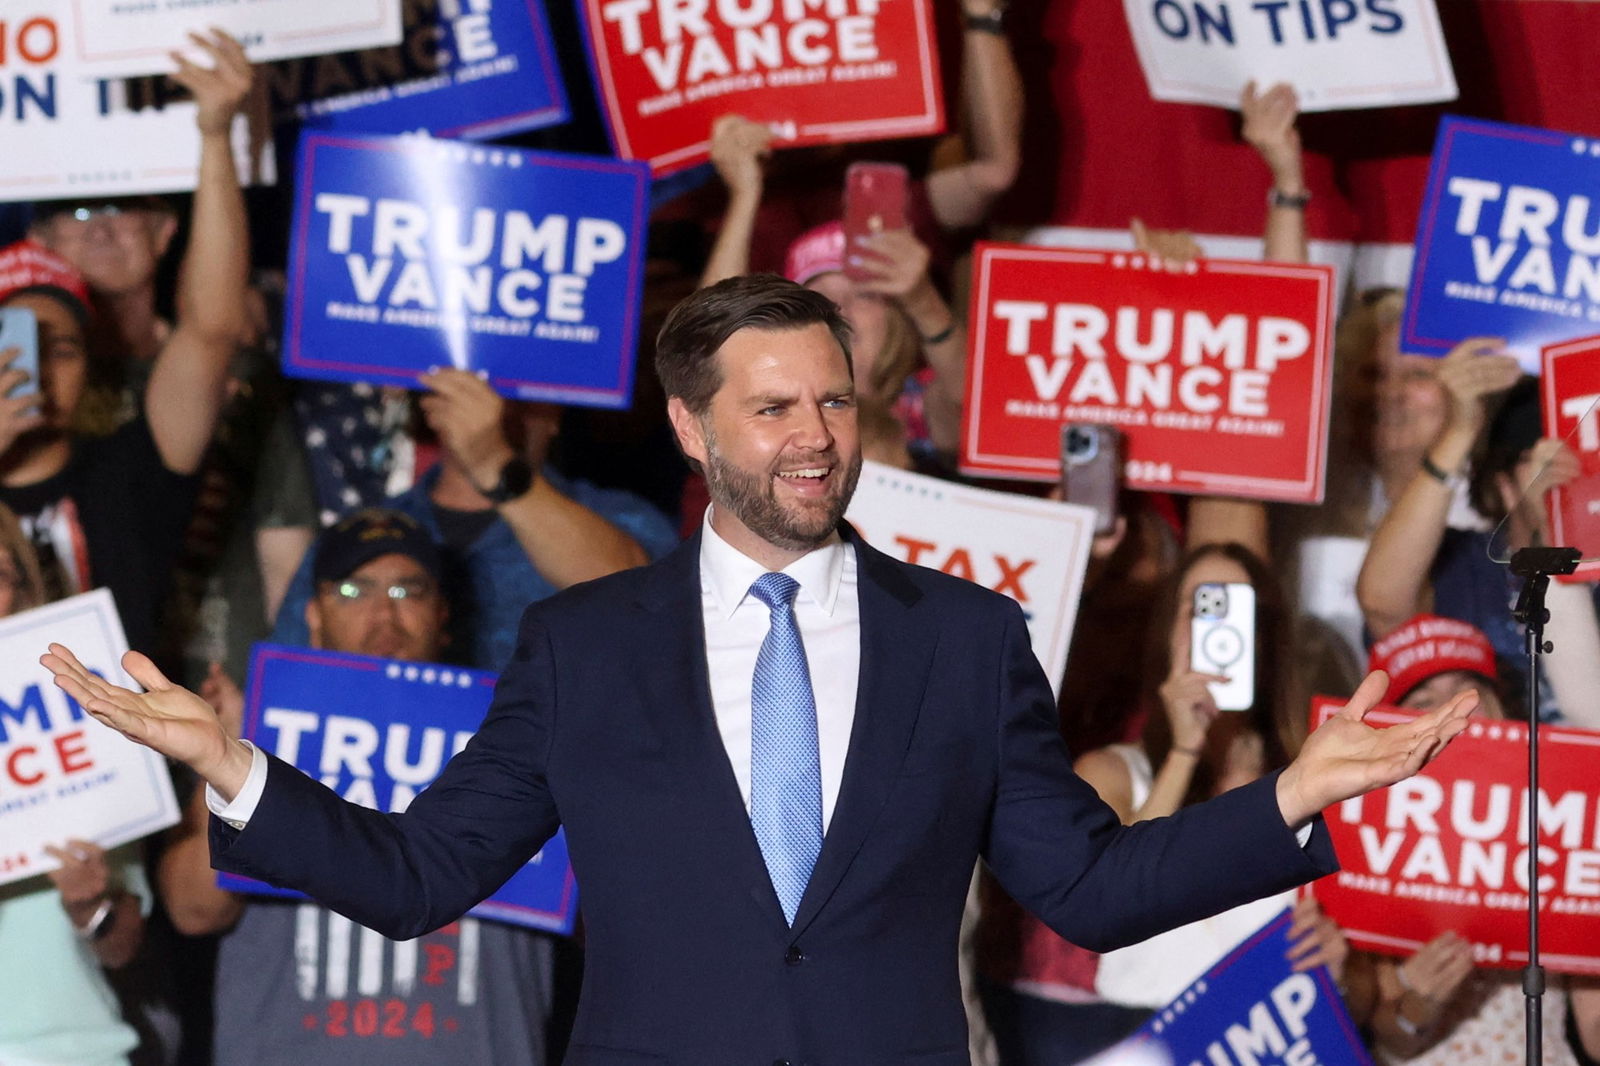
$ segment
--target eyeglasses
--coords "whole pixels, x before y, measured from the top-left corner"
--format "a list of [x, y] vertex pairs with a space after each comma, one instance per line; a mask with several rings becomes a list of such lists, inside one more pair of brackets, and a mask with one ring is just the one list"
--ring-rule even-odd
[[97, 217], [109, 219], [115, 219], [124, 214], [124, 208], [119, 205], [107, 203], [93, 206], [79, 206], [67, 213], [62, 217], [69, 217], [76, 221], [87, 222]]
[[355, 603], [376, 603], [382, 597], [392, 601], [422, 600], [433, 596], [437, 590], [434, 582], [423, 579], [397, 581], [386, 585], [367, 579], [352, 578], [333, 584], [333, 591], [343, 601]]

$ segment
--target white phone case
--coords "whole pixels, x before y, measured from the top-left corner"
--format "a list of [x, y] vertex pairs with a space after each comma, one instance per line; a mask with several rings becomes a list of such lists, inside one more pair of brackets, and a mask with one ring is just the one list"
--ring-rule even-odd
[[1242, 583], [1202, 584], [1194, 592], [1190, 655], [1192, 671], [1228, 677], [1225, 683], [1212, 682], [1207, 684], [1219, 710], [1232, 711], [1249, 709], [1255, 701], [1254, 678], [1255, 593], [1252, 586]]

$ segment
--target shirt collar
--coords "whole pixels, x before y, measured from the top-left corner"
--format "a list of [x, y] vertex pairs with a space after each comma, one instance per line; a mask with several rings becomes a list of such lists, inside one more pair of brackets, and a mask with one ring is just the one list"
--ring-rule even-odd
[[[743, 602], [755, 580], [768, 571], [760, 564], [733, 547], [716, 532], [711, 523], [712, 505], [707, 507], [702, 526], [700, 565], [702, 587], [711, 591], [719, 617], [729, 619]], [[781, 571], [799, 583], [801, 596], [807, 597], [831, 617], [836, 605], [848, 546], [840, 539], [835, 539], [797, 559]]]

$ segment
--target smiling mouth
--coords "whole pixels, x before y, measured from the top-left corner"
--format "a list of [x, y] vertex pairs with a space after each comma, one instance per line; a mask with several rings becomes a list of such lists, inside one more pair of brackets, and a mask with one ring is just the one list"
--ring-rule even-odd
[[792, 481], [823, 480], [831, 472], [831, 468], [826, 466], [803, 468], [790, 471], [779, 471], [776, 476], [782, 479]]

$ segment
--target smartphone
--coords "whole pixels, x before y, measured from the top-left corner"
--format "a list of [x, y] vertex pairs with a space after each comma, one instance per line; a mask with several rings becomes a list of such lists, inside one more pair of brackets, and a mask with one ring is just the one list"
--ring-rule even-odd
[[1253, 586], [1244, 583], [1200, 584], [1194, 591], [1190, 649], [1191, 669], [1196, 672], [1226, 676], [1227, 682], [1210, 682], [1208, 687], [1219, 710], [1230, 711], [1246, 710], [1255, 703], [1255, 664], [1256, 600]]
[[853, 164], [847, 169], [845, 182], [843, 226], [845, 241], [844, 271], [847, 277], [857, 281], [868, 280], [868, 274], [851, 264], [851, 258], [859, 253], [859, 239], [887, 231], [907, 228], [908, 171], [901, 165], [889, 163], [862, 162]]
[[1099, 536], [1113, 532], [1118, 514], [1118, 503], [1125, 452], [1125, 437], [1117, 427], [1094, 423], [1071, 422], [1063, 425], [1061, 431], [1062, 489], [1064, 500], [1092, 508], [1096, 513], [1095, 535]]
[[29, 375], [27, 379], [12, 388], [7, 395], [17, 396], [37, 393], [39, 369], [38, 328], [35, 314], [31, 309], [16, 307], [0, 309], [0, 352], [17, 348], [17, 354], [10, 362], [9, 369], [21, 369]]

